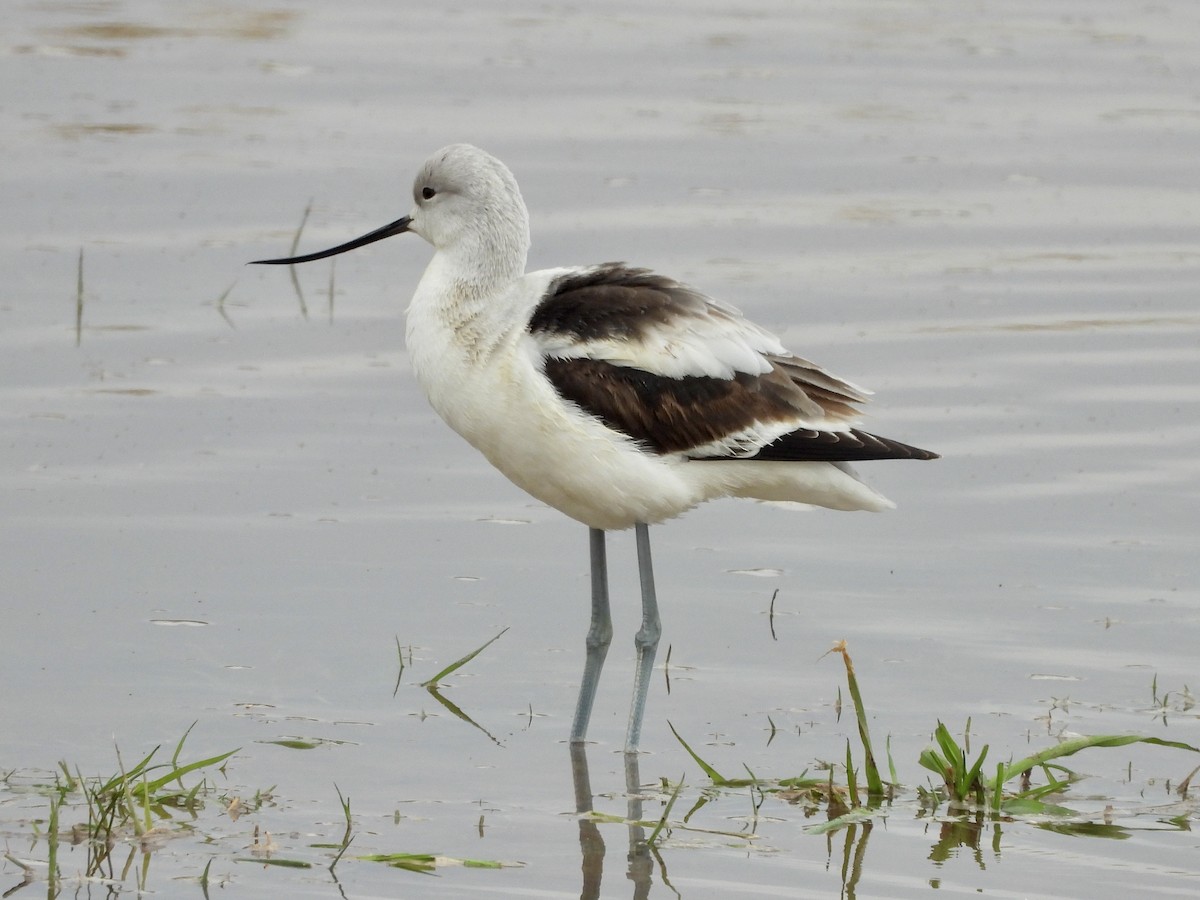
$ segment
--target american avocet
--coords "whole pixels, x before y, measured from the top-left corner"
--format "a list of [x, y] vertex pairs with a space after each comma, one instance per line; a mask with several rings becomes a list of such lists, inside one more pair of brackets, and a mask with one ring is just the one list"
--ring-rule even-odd
[[870, 393], [787, 351], [775, 336], [742, 317], [739, 312], [667, 277], [619, 263], [525, 272], [529, 242], [528, 212], [512, 172], [500, 161], [472, 145], [454, 144], [431, 155], [415, 178], [411, 213], [366, 235], [322, 252], [259, 263], [292, 264], [321, 259], [408, 231], [425, 238], [435, 249], [407, 311], [406, 341], [417, 380], [441, 417], [516, 485], [590, 528], [592, 607], [584, 670], [570, 741], [583, 743], [611, 634], [604, 532], [635, 527], [644, 616], [635, 638], [637, 661], [625, 750], [638, 748], [649, 679], [661, 629], [654, 586], [647, 527], [719, 496], [794, 501], [842, 510], [883, 510], [894, 505], [862, 482], [848, 464], [851, 460], [936, 458], [937, 454], [860, 431], [856, 406]]

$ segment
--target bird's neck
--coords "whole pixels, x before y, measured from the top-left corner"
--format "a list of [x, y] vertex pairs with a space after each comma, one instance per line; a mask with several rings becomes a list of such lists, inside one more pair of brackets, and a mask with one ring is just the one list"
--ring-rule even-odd
[[476, 227], [460, 233], [457, 240], [437, 248], [422, 280], [443, 286], [445, 298], [453, 297], [455, 303], [467, 307], [491, 304], [524, 274], [529, 244], [527, 221], [514, 222], [507, 219], [478, 222]]
[[488, 356], [519, 320], [512, 315], [513, 285], [523, 276], [524, 258], [513, 257], [503, 266], [501, 257], [487, 256], [493, 265], [479, 266], [479, 256], [472, 252], [462, 252], [462, 248], [438, 249], [430, 261], [417, 287], [408, 310], [408, 342], [411, 353], [461, 353], [477, 362]]
[[410, 352], [461, 354], [477, 362], [490, 356], [494, 350], [521, 321], [511, 307], [519, 293], [515, 288], [524, 273], [529, 243], [527, 219], [518, 211], [509, 216], [476, 222], [476, 227], [463, 230], [454, 241], [435, 245], [436, 250], [421, 279], [408, 310], [408, 332]]

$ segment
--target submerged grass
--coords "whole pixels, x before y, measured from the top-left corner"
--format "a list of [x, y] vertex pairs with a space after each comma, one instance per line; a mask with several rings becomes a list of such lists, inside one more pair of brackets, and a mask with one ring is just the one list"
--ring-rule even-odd
[[507, 863], [491, 860], [449, 857], [426, 853], [380, 853], [360, 856], [356, 859], [373, 862], [380, 862], [392, 867], [423, 874], [433, 874], [437, 868], [459, 866], [471, 868], [496, 869], [514, 867], [520, 867], [520, 863]]

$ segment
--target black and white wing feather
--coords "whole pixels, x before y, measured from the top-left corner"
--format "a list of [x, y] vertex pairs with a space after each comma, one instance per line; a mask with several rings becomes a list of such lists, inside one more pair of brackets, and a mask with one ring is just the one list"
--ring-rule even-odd
[[787, 351], [775, 336], [741, 316], [739, 312], [664, 276], [616, 262], [565, 273], [553, 280], [533, 312], [527, 330], [543, 363], [545, 374], [560, 396], [655, 452], [697, 459], [813, 460], [932, 459], [936, 454], [857, 430], [858, 407], [870, 393]]

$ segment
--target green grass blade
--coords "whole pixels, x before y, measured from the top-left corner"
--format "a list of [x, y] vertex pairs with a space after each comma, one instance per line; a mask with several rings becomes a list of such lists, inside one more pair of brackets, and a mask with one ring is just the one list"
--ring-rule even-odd
[[351, 807], [349, 798], [344, 796], [338, 787], [335, 782], [334, 786], [338, 796], [340, 804], [343, 810], [345, 821], [345, 829], [342, 844], [347, 846], [352, 837], [352, 820]]
[[658, 822], [651, 833], [646, 840], [647, 846], [654, 846], [657, 840], [659, 835], [666, 825], [671, 811], [682, 789], [685, 775], [681, 775], [681, 777], [668, 801]]
[[986, 786], [980, 775], [989, 749], [985, 744], [973, 765], [968, 766], [966, 750], [959, 745], [943, 722], [939, 720], [933, 736], [938, 747], [927, 747], [919, 756], [919, 764], [940, 776], [953, 802], [965, 803], [973, 794], [977, 803], [982, 804], [985, 800]]
[[440, 866], [462, 866], [468, 868], [497, 869], [522, 865], [518, 863], [507, 863], [495, 860], [459, 858], [420, 853], [383, 853], [359, 856], [355, 858], [365, 861], [380, 862], [390, 866], [424, 874], [435, 874], [435, 869]]
[[1039, 800], [1022, 796], [1003, 801], [1002, 808], [1004, 814], [1014, 816], [1053, 816], [1066, 818], [1077, 815], [1075, 811], [1059, 805], [1046, 803]]
[[832, 649], [842, 655], [847, 674], [848, 687], [855, 710], [858, 729], [864, 752], [864, 771], [867, 781], [869, 797], [881, 797], [884, 792], [882, 779], [879, 772], [870, 738], [866, 709], [857, 680], [852, 662], [844, 641], [839, 641]]
[[1200, 753], [1200, 749], [1186, 743], [1136, 735], [1099, 735], [1082, 737], [1068, 740], [1017, 761], [1004, 766], [1002, 777], [998, 775], [998, 782], [992, 785], [992, 790], [999, 790], [1003, 783], [1029, 769], [1041, 766], [1049, 760], [1068, 756], [1093, 747], [1119, 747], [1137, 743], [1143, 743]]
[[856, 774], [853, 765], [850, 741], [847, 739], [846, 746], [845, 768], [847, 779], [847, 788], [851, 807], [856, 808], [861, 805], [859, 799], [856, 780]]
[[147, 784], [147, 790], [153, 793], [172, 781], [179, 780], [182, 776], [198, 769], [204, 768], [218, 764], [224, 761], [240, 750], [239, 747], [231, 751], [184, 765], [176, 768], [167, 774]]
[[254, 863], [266, 866], [272, 866], [284, 868], [300, 868], [305, 869], [312, 868], [312, 863], [306, 861], [300, 860], [281, 858], [235, 858], [235, 862], [243, 862]]
[[210, 869], [215, 857], [210, 857], [207, 862], [199, 878], [199, 883], [202, 889], [202, 892], [206, 900], [209, 896], [208, 892]]
[[473, 659], [481, 652], [501, 637], [508, 629], [506, 626], [502, 631], [475, 650], [469, 653], [460, 659], [454, 662], [439, 672], [427, 681], [422, 683], [421, 687], [436, 687], [440, 679], [454, 672]]
[[403, 654], [403, 650], [400, 643], [398, 633], [395, 638], [399, 666], [396, 680], [393, 692], [393, 697], [397, 696], [405, 666]]
[[341, 846], [337, 848], [337, 852], [328, 869], [332, 875], [336, 867], [354, 839], [357, 835], [350, 835]]
[[950, 769], [949, 763], [937, 750], [932, 747], [927, 747], [920, 754], [918, 759], [919, 765], [931, 771], [944, 780], [945, 780]]
[[162, 746], [158, 745], [153, 749], [132, 769], [127, 772], [122, 764], [119, 748], [117, 750], [118, 764], [120, 768], [119, 774], [115, 775], [97, 789], [97, 793], [101, 795], [120, 790], [130, 781], [137, 778], [147, 767], [150, 761]]
[[957, 743], [943, 722], [939, 720], [934, 735], [936, 741], [944, 758], [950, 765], [953, 771], [958, 772], [964, 764], [964, 753], [962, 749]]
[[434, 874], [436, 862], [436, 856], [432, 854], [408, 853], [382, 853], [355, 857], [361, 860], [366, 861], [381, 862], [389, 866], [423, 874]]
[[672, 724], [668, 721], [668, 726], [676, 738], [701, 769], [710, 779], [715, 785], [726, 786], [730, 784], [729, 780], [720, 775], [714, 768], [698, 756], [695, 752], [674, 728]]
[[822, 823], [804, 827], [804, 832], [811, 835], [820, 835], [839, 830], [848, 826], [871, 820], [878, 811], [865, 807], [860, 807]]
[[60, 799], [53, 795], [50, 799], [50, 812], [47, 830], [48, 862], [48, 880], [51, 888], [52, 896], [57, 893], [57, 888], [59, 881], [59, 869], [57, 859], [57, 854], [59, 842], [59, 809]]
[[148, 832], [153, 828], [153, 824], [150, 805], [150, 792], [146, 787], [146, 780], [145, 775], [143, 772], [141, 785], [142, 789], [142, 799], [144, 818], [143, 817], [144, 833]]
[[[195, 720], [184, 732], [177, 744], [171, 758], [171, 764], [178, 767], [178, 761], [184, 744], [190, 733], [199, 720]], [[184, 788], [181, 780], [180, 782], [180, 789]]]
[[989, 749], [989, 745], [984, 745], [979, 755], [974, 764], [967, 773], [963, 783], [964, 791], [964, 795], [973, 792], [977, 794], [977, 800], [982, 801], [983, 783], [980, 774]]

